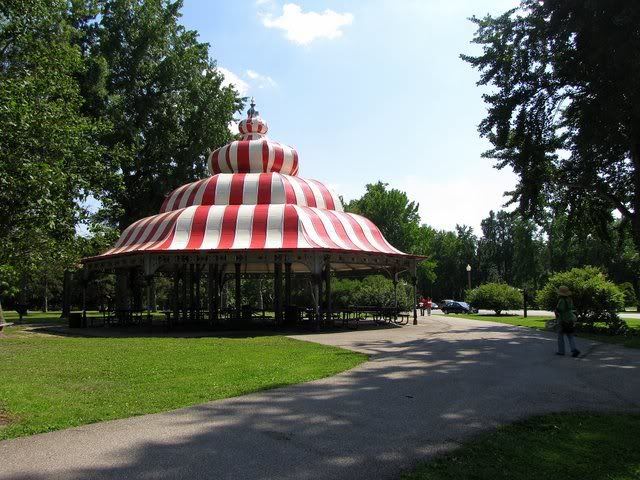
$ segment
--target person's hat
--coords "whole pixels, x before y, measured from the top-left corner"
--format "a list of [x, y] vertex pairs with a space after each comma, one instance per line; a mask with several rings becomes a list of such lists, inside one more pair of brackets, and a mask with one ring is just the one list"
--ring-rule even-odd
[[559, 296], [571, 296], [572, 294], [572, 293], [568, 287], [563, 285], [558, 288], [557, 292]]

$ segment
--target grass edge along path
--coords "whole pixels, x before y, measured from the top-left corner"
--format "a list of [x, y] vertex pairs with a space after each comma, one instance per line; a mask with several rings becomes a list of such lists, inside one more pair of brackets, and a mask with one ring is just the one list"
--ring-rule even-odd
[[637, 480], [640, 476], [640, 442], [637, 434], [640, 430], [640, 415], [616, 414], [563, 413], [532, 417], [479, 435], [450, 452], [401, 475], [401, 480], [448, 480], [461, 479], [488, 480], [545, 480], [552, 479], [575, 480]]
[[103, 421], [161, 412], [278, 387], [301, 383], [326, 377], [351, 369], [369, 359], [366, 355], [344, 349], [291, 339], [283, 336], [262, 336], [237, 338], [215, 337], [189, 338], [154, 337], [118, 338], [70, 337], [31, 333], [20, 327], [9, 327], [0, 341], [0, 379], [0, 440], [56, 430]]
[[[545, 322], [553, 317], [533, 316], [529, 316], [526, 318], [520, 315], [512, 315], [504, 314], [500, 315], [480, 314], [449, 314], [448, 317], [456, 317], [481, 321], [487, 321], [537, 329], [545, 332]], [[640, 320], [634, 319], [625, 319], [628, 325], [638, 332], [634, 335], [628, 336], [583, 332], [576, 332], [576, 337], [588, 339], [605, 343], [615, 344], [631, 348], [640, 348]]]

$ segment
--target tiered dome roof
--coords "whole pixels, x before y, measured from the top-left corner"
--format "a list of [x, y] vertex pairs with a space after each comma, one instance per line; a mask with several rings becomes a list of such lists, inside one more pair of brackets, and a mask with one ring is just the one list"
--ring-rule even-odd
[[267, 123], [259, 116], [259, 112], [255, 110], [255, 103], [252, 103], [248, 113], [248, 117], [240, 122], [238, 126], [240, 134], [239, 139], [213, 151], [210, 155], [208, 161], [208, 167], [211, 174], [226, 173], [251, 173], [274, 172], [290, 175], [298, 175], [298, 153], [294, 148], [272, 141], [265, 136], [268, 130]]
[[267, 138], [268, 125], [259, 115], [252, 100], [248, 115], [239, 125], [240, 138], [212, 152], [207, 162], [211, 177], [184, 185], [167, 195], [159, 214], [141, 219], [126, 228], [115, 246], [102, 255], [107, 256], [136, 252], [177, 251], [290, 250], [311, 250], [357, 252], [393, 255], [405, 255], [388, 243], [374, 223], [361, 216], [344, 212], [340, 198], [322, 182], [298, 177], [298, 154], [294, 148], [282, 145]]

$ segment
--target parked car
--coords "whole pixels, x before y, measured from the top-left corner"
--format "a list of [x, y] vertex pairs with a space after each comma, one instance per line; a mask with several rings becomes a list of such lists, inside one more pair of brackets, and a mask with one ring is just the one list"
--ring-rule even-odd
[[470, 304], [460, 301], [446, 300], [441, 303], [440, 307], [441, 311], [445, 314], [454, 313], [477, 313], [477, 309], [473, 308]]

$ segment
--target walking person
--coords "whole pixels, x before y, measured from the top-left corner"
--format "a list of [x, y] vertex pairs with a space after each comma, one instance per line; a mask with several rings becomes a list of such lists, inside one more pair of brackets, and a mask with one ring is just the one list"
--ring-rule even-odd
[[431, 297], [427, 297], [426, 302], [426, 307], [428, 316], [432, 315], [431, 314], [432, 306], [432, 301]]
[[555, 311], [557, 320], [558, 348], [557, 355], [565, 355], [565, 346], [564, 337], [566, 334], [573, 357], [578, 357], [580, 353], [575, 344], [575, 339], [574, 334], [576, 321], [576, 317], [573, 308], [572, 291], [566, 286], [560, 286], [558, 289], [559, 300]]
[[418, 303], [421, 312], [421, 316], [424, 316], [424, 313], [426, 305], [426, 301], [423, 296], [421, 296]]

